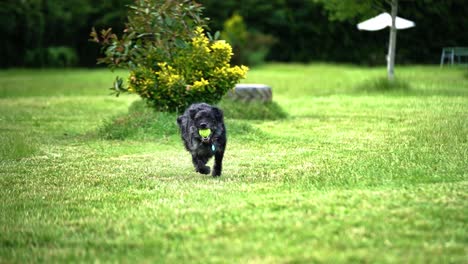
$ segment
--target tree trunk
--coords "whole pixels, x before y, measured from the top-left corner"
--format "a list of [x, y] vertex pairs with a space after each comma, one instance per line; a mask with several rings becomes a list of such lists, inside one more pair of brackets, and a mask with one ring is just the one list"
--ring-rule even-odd
[[392, 25], [390, 29], [389, 44], [388, 48], [387, 61], [387, 68], [388, 80], [393, 82], [394, 78], [394, 65], [395, 61], [396, 39], [397, 35], [396, 22], [396, 18], [398, 10], [398, 0], [391, 0], [391, 9]]

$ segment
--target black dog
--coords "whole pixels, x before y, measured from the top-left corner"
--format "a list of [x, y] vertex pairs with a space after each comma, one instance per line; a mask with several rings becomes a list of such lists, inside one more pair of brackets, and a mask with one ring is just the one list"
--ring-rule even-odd
[[[178, 117], [177, 121], [185, 147], [192, 155], [192, 161], [196, 171], [203, 174], [210, 174], [210, 167], [206, 166], [206, 164], [211, 157], [215, 156], [214, 166], [213, 167], [212, 176], [221, 176], [222, 162], [227, 141], [226, 130], [224, 123], [223, 112], [218, 108], [205, 103], [196, 103], [187, 108], [183, 115]], [[208, 136], [204, 137], [201, 136], [199, 131], [208, 129], [212, 132]]]

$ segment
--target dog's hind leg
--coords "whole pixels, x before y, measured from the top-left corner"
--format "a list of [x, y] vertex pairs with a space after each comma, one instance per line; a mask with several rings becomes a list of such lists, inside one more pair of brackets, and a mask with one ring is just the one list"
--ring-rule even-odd
[[192, 161], [195, 168], [195, 171], [200, 173], [203, 174], [209, 174], [211, 170], [210, 167], [206, 166], [208, 159], [203, 159], [198, 157], [194, 155], [192, 155]]

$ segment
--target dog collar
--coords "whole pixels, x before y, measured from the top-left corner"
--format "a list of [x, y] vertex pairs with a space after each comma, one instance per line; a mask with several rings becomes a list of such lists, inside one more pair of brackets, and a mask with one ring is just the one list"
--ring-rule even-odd
[[213, 153], [216, 151], [216, 146], [213, 142], [214, 140], [213, 138], [211, 139], [206, 142], [202, 141], [203, 144], [209, 144], [211, 145], [211, 149]]

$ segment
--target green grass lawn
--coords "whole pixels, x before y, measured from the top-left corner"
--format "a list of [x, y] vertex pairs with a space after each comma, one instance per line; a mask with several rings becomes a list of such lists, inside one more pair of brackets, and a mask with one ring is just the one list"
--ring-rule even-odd
[[222, 101], [228, 130], [228, 147], [225, 155], [223, 175], [218, 179], [194, 173], [189, 155], [178, 138], [174, 114], [155, 113], [145, 108], [135, 96], [110, 97], [108, 90], [116, 74], [103, 70], [0, 70], [0, 263], [73, 262], [176, 263], [332, 263], [349, 262], [386, 263], [466, 263], [468, 252], [468, 74], [467, 68], [419, 66], [402, 66], [397, 68], [398, 83], [393, 87], [385, 84], [385, 68], [366, 68], [347, 65], [314, 64], [304, 65], [271, 64], [252, 69], [244, 82], [263, 83], [273, 86], [274, 104], [263, 106], [241, 106], [228, 101]]

